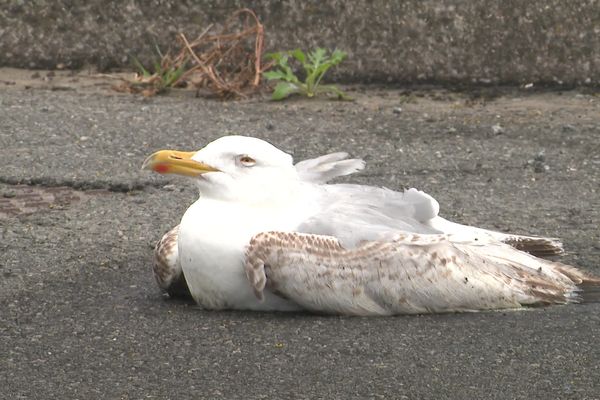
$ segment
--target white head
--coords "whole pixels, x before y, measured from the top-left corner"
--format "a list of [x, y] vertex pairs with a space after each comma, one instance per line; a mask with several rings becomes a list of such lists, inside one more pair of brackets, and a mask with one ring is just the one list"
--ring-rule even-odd
[[149, 169], [163, 174], [172, 173], [193, 177], [198, 185], [202, 197], [211, 198], [228, 201], [242, 201], [254, 204], [268, 201], [272, 202], [283, 196], [291, 196], [290, 190], [282, 191], [282, 187], [289, 187], [293, 188], [293, 184], [299, 182], [298, 175], [293, 165], [293, 160], [291, 156], [265, 141], [255, 138], [240, 136], [224, 136], [210, 143], [202, 149], [196, 152], [183, 152], [168, 150], [159, 151], [147, 158], [143, 165], [142, 169]]

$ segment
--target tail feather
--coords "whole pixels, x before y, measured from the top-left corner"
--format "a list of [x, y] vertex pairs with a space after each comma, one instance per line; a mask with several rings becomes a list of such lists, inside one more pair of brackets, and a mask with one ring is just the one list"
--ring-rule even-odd
[[561, 263], [555, 262], [553, 264], [555, 269], [572, 280], [575, 284], [579, 285], [586, 284], [600, 284], [600, 279], [592, 276], [574, 267]]
[[467, 242], [454, 242], [454, 244], [473, 257], [483, 257], [478, 266], [479, 270], [489, 270], [491, 274], [497, 274], [501, 270], [501, 276], [515, 289], [519, 288], [525, 296], [520, 302], [522, 306], [540, 306], [544, 305], [589, 302], [600, 301], [600, 278], [571, 266], [559, 262], [542, 259], [522, 251], [518, 251], [513, 247], [496, 241], [484, 244], [475, 245]]
[[593, 276], [587, 273], [569, 266], [562, 264], [557, 269], [567, 276], [576, 283], [578, 290], [578, 302], [585, 303], [596, 303], [600, 302], [600, 277]]

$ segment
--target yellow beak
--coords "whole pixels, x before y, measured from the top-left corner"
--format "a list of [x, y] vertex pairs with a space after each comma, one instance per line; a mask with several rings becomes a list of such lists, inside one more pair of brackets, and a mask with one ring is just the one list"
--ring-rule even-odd
[[142, 169], [148, 169], [161, 174], [176, 174], [193, 177], [196, 177], [204, 173], [211, 172], [218, 172], [219, 170], [209, 165], [190, 159], [196, 152], [184, 152], [172, 150], [162, 150], [154, 153], [147, 158], [142, 165]]

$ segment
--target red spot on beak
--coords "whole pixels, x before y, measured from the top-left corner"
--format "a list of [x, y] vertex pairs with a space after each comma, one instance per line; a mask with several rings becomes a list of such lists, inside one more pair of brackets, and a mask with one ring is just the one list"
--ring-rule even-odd
[[162, 174], [167, 173], [169, 169], [169, 166], [165, 164], [159, 164], [154, 167], [154, 171]]

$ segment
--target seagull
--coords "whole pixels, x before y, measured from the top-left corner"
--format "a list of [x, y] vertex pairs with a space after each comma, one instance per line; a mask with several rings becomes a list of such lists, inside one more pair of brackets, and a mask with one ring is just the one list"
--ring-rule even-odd
[[439, 216], [439, 204], [432, 196], [413, 188], [401, 191], [372, 186], [327, 182], [334, 178], [354, 173], [364, 167], [363, 160], [349, 159], [346, 153], [335, 153], [294, 164], [291, 156], [265, 141], [246, 136], [223, 136], [196, 152], [161, 150], [149, 156], [141, 167], [162, 174], [177, 174], [192, 178], [199, 190], [199, 197], [186, 211], [179, 224], [160, 239], [155, 251], [155, 275], [160, 286], [175, 293], [188, 293], [203, 308], [212, 310], [307, 311], [329, 314], [370, 316], [477, 311], [580, 302], [599, 292], [600, 278], [568, 265], [540, 258], [563, 253], [562, 244], [557, 239], [507, 234], [454, 223]]
[[[179, 225], [176, 225], [163, 236], [156, 244], [154, 251], [154, 263], [153, 270], [155, 279], [159, 287], [171, 297], [191, 297], [188, 287], [179, 262], [178, 253], [178, 243]], [[348, 159], [349, 155], [345, 152], [336, 152], [300, 162], [294, 165], [300, 179], [306, 182], [317, 184], [323, 184], [335, 178], [345, 176], [364, 169], [366, 163], [361, 159]], [[157, 161], [161, 157], [154, 157], [155, 165], [151, 168], [159, 171], [170, 166], [160, 166]], [[165, 154], [167, 160], [174, 156], [184, 158], [191, 155], [178, 156], [172, 151]], [[152, 156], [148, 160], [153, 160]]]

